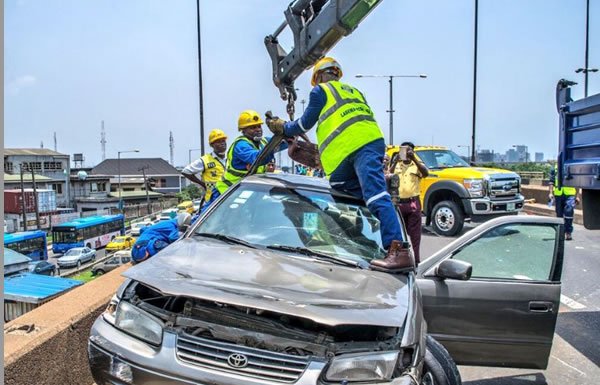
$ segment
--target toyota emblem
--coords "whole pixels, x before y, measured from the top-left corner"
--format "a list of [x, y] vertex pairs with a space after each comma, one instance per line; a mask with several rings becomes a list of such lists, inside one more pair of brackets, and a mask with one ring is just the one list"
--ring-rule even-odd
[[238, 369], [246, 367], [248, 364], [248, 359], [245, 355], [236, 353], [232, 354], [231, 354], [227, 357], [227, 361], [230, 366]]

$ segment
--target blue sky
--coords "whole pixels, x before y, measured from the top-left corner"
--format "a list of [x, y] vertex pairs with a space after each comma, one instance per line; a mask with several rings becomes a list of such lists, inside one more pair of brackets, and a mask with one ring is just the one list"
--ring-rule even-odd
[[[187, 163], [189, 149], [200, 148], [195, 0], [4, 0], [4, 147], [40, 147], [53, 148], [53, 132], [57, 133], [58, 151], [69, 154], [84, 153], [88, 167], [101, 161], [100, 126], [104, 119], [107, 136], [106, 157], [115, 159], [117, 151], [140, 148], [139, 156], [169, 158], [169, 130], [174, 133], [176, 166]], [[345, 38], [329, 53], [342, 63], [346, 81], [363, 90], [384, 133], [388, 136], [388, 84], [386, 79], [356, 79], [354, 74], [429, 74], [427, 79], [395, 79], [394, 84], [394, 137], [397, 142], [411, 139], [414, 143], [447, 145], [463, 155], [471, 139], [474, 0], [384, 0], [349, 37]], [[583, 97], [583, 76], [573, 72], [584, 65], [585, 0], [479, 0], [479, 48], [477, 108], [477, 146], [503, 152], [515, 144], [528, 144], [530, 153], [543, 152], [547, 158], [556, 154], [558, 122], [554, 102], [554, 89], [557, 79], [566, 78], [580, 82], [572, 91], [575, 98]], [[201, 11], [205, 131], [218, 127], [234, 138], [238, 113], [248, 108], [263, 112], [270, 109], [284, 117], [285, 107], [271, 81], [271, 64], [262, 41], [284, 20], [283, 11], [289, 1], [257, 0], [200, 1]], [[590, 1], [590, 68], [600, 66], [600, 2]], [[296, 81], [300, 99], [309, 97], [309, 71]], [[590, 75], [589, 94], [600, 93], [600, 72]]]

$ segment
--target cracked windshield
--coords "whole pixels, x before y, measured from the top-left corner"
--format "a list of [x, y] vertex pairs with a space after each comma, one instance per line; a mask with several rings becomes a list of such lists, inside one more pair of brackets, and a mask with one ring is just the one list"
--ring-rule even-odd
[[223, 234], [260, 246], [275, 248], [279, 246], [307, 249], [315, 253], [328, 255], [360, 264], [375, 258], [382, 258], [384, 253], [381, 245], [380, 224], [367, 208], [348, 198], [335, 197], [329, 194], [307, 190], [262, 186], [241, 186], [216, 208], [202, 224], [195, 229], [196, 234], [206, 233]]

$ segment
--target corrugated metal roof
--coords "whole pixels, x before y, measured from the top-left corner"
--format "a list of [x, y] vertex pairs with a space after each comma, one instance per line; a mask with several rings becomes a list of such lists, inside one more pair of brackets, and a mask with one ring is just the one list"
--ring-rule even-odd
[[20, 149], [15, 148], [11, 149], [12, 148], [4, 148], [4, 156], [19, 155], [26, 155], [49, 156], [68, 156], [67, 154], [63, 154], [49, 149], [41, 148], [18, 148]]
[[4, 277], [4, 300], [10, 300], [31, 303], [37, 303], [45, 301], [75, 287], [83, 284], [83, 282], [71, 279], [34, 274], [28, 273]]
[[[20, 175], [16, 175], [4, 173], [4, 182], [20, 182]], [[52, 180], [52, 178], [36, 174], [35, 173], [35, 178], [36, 182], [39, 182]], [[24, 174], [23, 178], [24, 182], [31, 182], [32, 180], [31, 175], [29, 174]]]
[[[4, 247], [4, 266], [5, 268], [10, 265], [22, 264], [23, 263], [28, 264], [32, 259], [28, 257], [11, 249]], [[8, 235], [9, 239], [12, 234], [11, 234], [4, 233], [5, 241]]]
[[[142, 176], [143, 174], [141, 170], [142, 167], [148, 167], [145, 171], [147, 176], [168, 175], [180, 175], [179, 171], [165, 160], [161, 158], [120, 158], [120, 176]], [[94, 167], [91, 172], [92, 174], [119, 175], [119, 164], [118, 159], [106, 159]]]

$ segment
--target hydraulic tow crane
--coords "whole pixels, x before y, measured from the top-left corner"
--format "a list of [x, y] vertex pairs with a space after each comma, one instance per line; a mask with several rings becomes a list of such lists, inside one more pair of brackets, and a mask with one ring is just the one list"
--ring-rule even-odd
[[[294, 120], [296, 95], [294, 81], [301, 75], [303, 71], [311, 67], [322, 57], [340, 40], [351, 33], [381, 0], [293, 0], [284, 12], [286, 20], [278, 27], [274, 33], [265, 37], [264, 42], [272, 62], [272, 68], [273, 82], [279, 90], [281, 99], [288, 102], [286, 108], [290, 120]], [[271, 155], [283, 139], [283, 134], [272, 138], [270, 142], [265, 146], [249, 170], [249, 175], [255, 174], [265, 158]], [[289, 53], [279, 44], [278, 37], [287, 25], [293, 33], [294, 46]], [[313, 146], [307, 136], [303, 135], [304, 142], [299, 141], [295, 144], [300, 147]], [[270, 110], [266, 117], [272, 118]]]
[[[295, 0], [290, 3], [284, 13], [286, 20], [278, 27], [274, 33], [265, 37], [265, 44], [272, 63], [273, 82], [279, 90], [281, 98], [287, 102], [287, 113], [292, 121], [294, 117], [296, 96], [294, 82], [301, 74], [305, 70], [311, 67], [333, 47], [339, 40], [353, 32], [363, 19], [379, 4], [382, 0]], [[278, 41], [278, 37], [287, 25], [293, 33], [294, 46], [288, 54]]]

